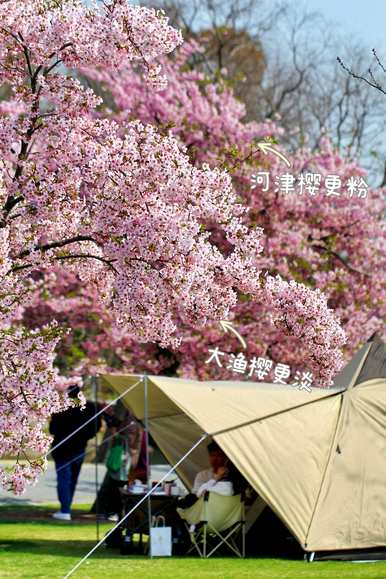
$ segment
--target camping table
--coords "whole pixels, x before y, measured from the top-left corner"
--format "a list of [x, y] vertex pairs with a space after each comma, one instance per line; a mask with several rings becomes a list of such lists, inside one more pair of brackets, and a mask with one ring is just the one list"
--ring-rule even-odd
[[[147, 500], [142, 502], [130, 516], [126, 520], [123, 524], [127, 534], [140, 533], [140, 542], [142, 545], [142, 537], [143, 533], [149, 534], [148, 521], [148, 505]], [[175, 509], [178, 496], [155, 492], [154, 494], [150, 495], [151, 501], [151, 507], [152, 517], [160, 516]], [[144, 497], [146, 493], [131, 493], [125, 488], [120, 489], [122, 498], [123, 508], [122, 516], [128, 512]]]

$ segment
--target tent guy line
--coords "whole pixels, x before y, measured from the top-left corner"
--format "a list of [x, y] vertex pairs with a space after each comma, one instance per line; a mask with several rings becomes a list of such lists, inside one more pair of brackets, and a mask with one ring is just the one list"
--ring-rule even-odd
[[[129, 424], [118, 430], [113, 434], [103, 439], [102, 443], [104, 444], [109, 441], [111, 440], [117, 435], [126, 430], [130, 427], [130, 424]], [[84, 453], [82, 452], [63, 465], [58, 468], [57, 468], [56, 472], [60, 472], [63, 468], [65, 468], [71, 464], [76, 460], [81, 457]], [[92, 450], [96, 450], [93, 448], [86, 450], [85, 455], [89, 454]]]
[[68, 579], [105, 541], [134, 511], [146, 500], [150, 497], [150, 496], [178, 467], [209, 435], [205, 433], [200, 436], [200, 437], [195, 443], [169, 470], [161, 479], [158, 483], [147, 492], [121, 520], [117, 522], [115, 526], [91, 549], [69, 572], [63, 579]]

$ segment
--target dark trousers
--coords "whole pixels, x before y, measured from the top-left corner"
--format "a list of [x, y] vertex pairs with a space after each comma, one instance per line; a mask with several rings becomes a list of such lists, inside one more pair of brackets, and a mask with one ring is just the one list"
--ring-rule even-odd
[[70, 513], [71, 506], [77, 482], [85, 454], [83, 453], [77, 456], [64, 459], [59, 459], [55, 460], [57, 479], [57, 491], [62, 513]]
[[96, 513], [108, 516], [115, 514], [121, 515], [122, 511], [122, 502], [120, 488], [127, 484], [127, 481], [121, 481], [113, 479], [107, 471], [104, 479], [98, 493], [97, 498], [90, 510], [91, 513]]

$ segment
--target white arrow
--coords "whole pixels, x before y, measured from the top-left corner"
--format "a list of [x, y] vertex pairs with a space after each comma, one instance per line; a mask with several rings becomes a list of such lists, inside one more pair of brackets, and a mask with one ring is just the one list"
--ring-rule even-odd
[[257, 143], [257, 147], [265, 154], [267, 154], [270, 152], [275, 155], [282, 159], [287, 165], [288, 167], [292, 167], [288, 159], [280, 152], [273, 148], [270, 144], [270, 143], [263, 141]]
[[247, 345], [245, 341], [242, 337], [233, 326], [231, 322], [227, 321], [220, 321], [220, 324], [223, 330], [227, 333], [230, 331], [236, 335], [245, 350], [247, 347]]

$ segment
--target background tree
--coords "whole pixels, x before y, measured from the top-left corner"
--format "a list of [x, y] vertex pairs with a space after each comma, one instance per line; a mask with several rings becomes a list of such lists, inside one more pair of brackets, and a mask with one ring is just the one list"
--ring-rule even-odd
[[[263, 121], [270, 119], [279, 122], [283, 129], [282, 142], [293, 151], [304, 145], [316, 150], [322, 138], [327, 135], [343, 155], [353, 155], [370, 171], [370, 179], [375, 184], [382, 184], [384, 151], [383, 136], [385, 126], [384, 105], [381, 96], [366, 85], [360, 86], [344, 74], [336, 61], [337, 54], [363, 72], [367, 66], [367, 50], [357, 41], [339, 33], [335, 25], [320, 14], [307, 10], [307, 3], [301, 4], [286, 1], [268, 2], [264, 0], [197, 0], [187, 3], [180, 0], [155, 0], [157, 5], [164, 8], [183, 31], [185, 37], [198, 39], [203, 49], [197, 62], [205, 73], [213, 73], [223, 68], [227, 81], [232, 83], [236, 96], [246, 104], [247, 120]], [[243, 40], [239, 51], [234, 49], [233, 40], [238, 37]]]
[[[350, 356], [365, 339], [375, 331], [384, 328], [385, 306], [385, 255], [383, 249], [385, 241], [383, 190], [371, 190], [367, 199], [327, 196], [323, 186], [318, 195], [285, 196], [276, 192], [275, 178], [283, 172], [283, 165], [274, 158], [263, 158], [255, 145], [257, 139], [277, 135], [281, 139], [283, 132], [271, 123], [244, 122], [245, 109], [234, 97], [232, 89], [220, 81], [212, 82], [202, 73], [196, 72], [192, 52], [198, 48], [193, 44], [180, 49], [178, 58], [163, 63], [170, 81], [167, 89], [157, 95], [143, 88], [134, 73], [122, 70], [118, 78], [100, 70], [94, 78], [103, 83], [115, 105], [113, 116], [118, 121], [134, 115], [169, 131], [187, 146], [191, 161], [199, 166], [204, 162], [229, 167], [236, 190], [249, 209], [247, 216], [249, 226], [264, 228], [264, 268], [289, 280], [293, 278], [323, 291], [329, 298], [328, 303], [341, 318], [348, 337], [346, 356]], [[267, 355], [277, 362], [289, 363], [300, 370], [308, 360], [318, 375], [317, 363], [305, 355], [304, 343], [288, 338], [270, 321], [267, 308], [258, 306], [244, 297], [235, 310], [238, 327], [248, 339], [251, 355]], [[294, 174], [310, 171], [323, 175], [336, 174], [343, 184], [353, 176], [367, 175], [364, 169], [348, 156], [342, 156], [329, 140], [323, 138], [317, 151], [304, 147], [290, 157]], [[203, 364], [209, 344], [228, 349], [238, 344], [223, 334], [218, 326], [207, 327], [206, 332], [186, 334], [176, 358], [181, 365], [178, 372], [202, 377], [228, 375], [230, 370], [221, 371]], [[270, 189], [264, 193], [259, 187], [251, 191], [251, 176], [258, 170], [271, 171]], [[137, 371], [144, 367], [154, 372], [148, 348], [142, 357], [135, 346], [131, 367]], [[214, 238], [223, 243], [215, 226], [207, 225]]]

